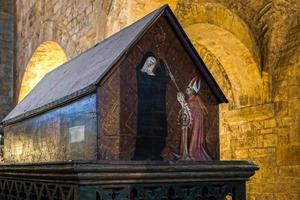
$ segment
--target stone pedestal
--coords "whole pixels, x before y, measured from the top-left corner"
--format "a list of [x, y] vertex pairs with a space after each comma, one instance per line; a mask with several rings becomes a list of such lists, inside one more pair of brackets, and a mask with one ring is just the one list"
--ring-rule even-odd
[[113, 162], [109, 161], [67, 161], [63, 162], [32, 163], [16, 164], [4, 164], [0, 166], [0, 199], [35, 199], [40, 200], [44, 199], [55, 200], [122, 200], [145, 200], [176, 199], [180, 200], [209, 199], [223, 200], [230, 195], [233, 200], [245, 200], [245, 182], [258, 170], [258, 166], [252, 162], [244, 161], [216, 161], [194, 162], [175, 162], [177, 163], [166, 162], [140, 161], [142, 162], [122, 161]]

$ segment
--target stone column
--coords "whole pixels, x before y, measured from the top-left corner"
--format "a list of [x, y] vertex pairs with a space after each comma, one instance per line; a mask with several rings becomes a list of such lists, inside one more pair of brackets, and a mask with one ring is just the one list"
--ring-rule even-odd
[[14, 5], [14, 1], [10, 1], [0, 0], [0, 122], [4, 118], [6, 114], [10, 111], [13, 105], [13, 76], [14, 44]]

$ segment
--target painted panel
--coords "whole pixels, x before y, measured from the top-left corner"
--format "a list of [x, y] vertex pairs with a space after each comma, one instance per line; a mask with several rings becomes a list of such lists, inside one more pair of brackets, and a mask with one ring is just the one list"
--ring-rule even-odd
[[118, 67], [102, 86], [100, 98], [101, 106], [101, 132], [102, 138], [99, 151], [103, 155], [100, 159], [117, 160], [115, 159], [129, 160], [219, 160], [219, 110], [217, 101], [208, 85], [191, 59], [164, 18], [160, 18], [155, 24], [143, 37], [130, 52], [127, 58]]

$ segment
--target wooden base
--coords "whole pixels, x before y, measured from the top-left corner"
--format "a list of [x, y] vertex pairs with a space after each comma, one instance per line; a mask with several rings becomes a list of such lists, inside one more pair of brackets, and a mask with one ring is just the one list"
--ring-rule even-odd
[[246, 189], [245, 188], [245, 182], [258, 170], [258, 166], [252, 162], [244, 161], [217, 161], [195, 162], [180, 162], [172, 163], [168, 162], [138, 161], [120, 161], [116, 162], [94, 161], [71, 161], [69, 162], [25, 163], [23, 164], [5, 164], [0, 166], [0, 195], [1, 199], [11, 199], [12, 197], [20, 199], [34, 199], [91, 200], [106, 200], [111, 199], [118, 200], [122, 199], [135, 200], [185, 199], [209, 199], [224, 200], [228, 194], [234, 200], [245, 200]]

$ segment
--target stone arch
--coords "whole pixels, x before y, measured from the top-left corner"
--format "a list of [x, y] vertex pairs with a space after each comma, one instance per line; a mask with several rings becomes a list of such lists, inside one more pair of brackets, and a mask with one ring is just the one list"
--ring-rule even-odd
[[64, 51], [59, 44], [53, 41], [48, 41], [41, 43], [35, 50], [26, 66], [25, 71], [23, 75], [19, 93], [18, 98], [18, 102], [20, 102], [34, 87], [44, 76], [46, 74], [52, 70], [56, 68], [62, 64], [67, 61], [67, 57]]
[[261, 55], [260, 51], [253, 34], [244, 21], [238, 16], [222, 5], [218, 3], [196, 3], [191, 5], [187, 5], [184, 3], [179, 3], [176, 8], [175, 14], [179, 18], [182, 25], [186, 27], [192, 24], [202, 23], [214, 25], [231, 33], [248, 49], [252, 56], [259, 70], [261, 70]]
[[216, 56], [210, 51], [206, 48], [203, 46], [199, 45], [199, 43], [195, 43], [192, 45], [194, 45], [201, 56], [201, 57], [206, 64], [209, 70], [213, 76], [217, 81], [219, 85], [223, 90], [223, 92], [229, 101], [230, 102], [234, 102], [230, 105], [235, 105], [238, 97], [234, 96], [232, 83], [227, 75], [225, 70], [224, 68]]
[[[177, 5], [176, 13], [184, 28], [192, 42], [201, 56], [204, 58], [203, 49], [207, 49], [218, 61], [218, 63], [222, 66], [224, 71], [220, 71], [221, 76], [216, 73], [212, 75], [218, 79], [218, 77], [225, 76], [230, 80], [230, 90], [232, 90], [232, 103], [237, 107], [246, 106], [265, 101], [267, 88], [261, 74], [260, 65], [260, 55], [254, 38], [245, 23], [237, 16], [221, 5], [216, 3], [197, 3], [193, 5], [181, 3]], [[223, 91], [228, 89], [222, 87]], [[220, 80], [217, 80], [220, 85]]]
[[[231, 83], [231, 88], [236, 98], [234, 103], [237, 105], [241, 105], [244, 106], [255, 103], [254, 101], [264, 98], [265, 93], [263, 87], [263, 82], [261, 76], [253, 59], [250, 54], [240, 41], [227, 31], [216, 26], [207, 24], [199, 23], [201, 24], [194, 24], [185, 28], [200, 55], [203, 57], [201, 54], [201, 45], [207, 49], [217, 58], [218, 62], [222, 65], [225, 73], [221, 75], [228, 77]], [[219, 76], [218, 74], [214, 74], [215, 78]], [[202, 34], [198, 34], [198, 32], [202, 32]], [[214, 37], [210, 37], [211, 34]], [[222, 88], [223, 90], [226, 88]]]

